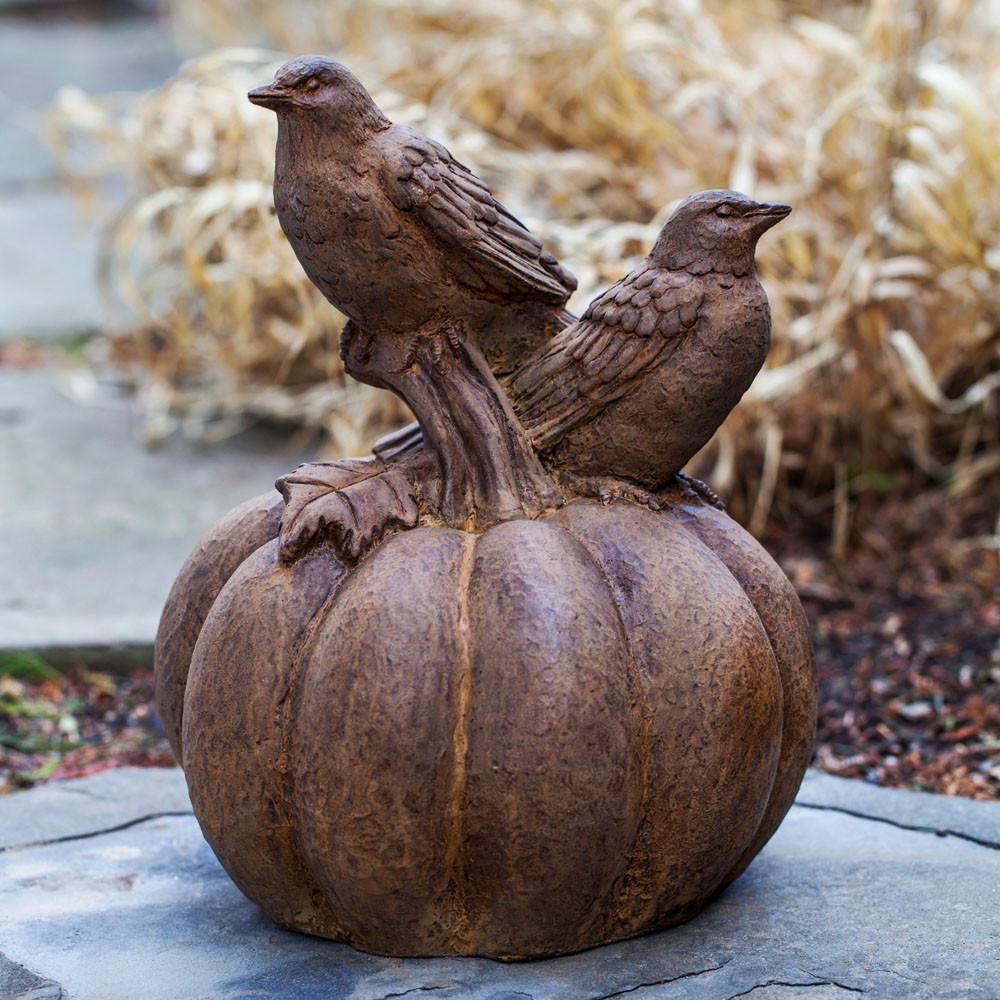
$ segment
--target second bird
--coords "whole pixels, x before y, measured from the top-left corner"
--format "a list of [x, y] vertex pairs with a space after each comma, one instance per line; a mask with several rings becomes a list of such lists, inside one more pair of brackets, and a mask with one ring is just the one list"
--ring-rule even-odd
[[685, 200], [667, 222], [649, 256], [641, 265], [594, 300], [578, 322], [563, 329], [518, 371], [508, 388], [518, 416], [547, 465], [583, 477], [616, 476], [653, 490], [664, 485], [709, 439], [742, 396], [765, 361], [770, 342], [770, 315], [767, 297], [755, 271], [755, 249], [759, 237], [791, 212], [789, 205], [758, 202], [731, 190], [704, 191]]

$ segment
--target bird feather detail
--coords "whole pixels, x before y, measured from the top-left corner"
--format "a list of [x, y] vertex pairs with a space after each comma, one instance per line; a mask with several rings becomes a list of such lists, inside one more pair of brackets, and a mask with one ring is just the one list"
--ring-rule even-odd
[[402, 211], [415, 212], [445, 246], [463, 251], [453, 257], [455, 278], [474, 290], [561, 306], [576, 287], [576, 279], [543, 249], [540, 242], [522, 223], [495, 200], [486, 185], [466, 167], [454, 159], [443, 146], [404, 126], [393, 126], [393, 141], [402, 145], [387, 165], [386, 189], [394, 205]]
[[663, 269], [646, 262], [596, 299], [578, 322], [557, 334], [537, 361], [526, 366], [510, 383], [518, 415], [537, 446], [544, 448], [628, 392], [635, 381], [668, 360], [685, 335], [697, 322], [704, 297], [703, 279], [689, 273]]

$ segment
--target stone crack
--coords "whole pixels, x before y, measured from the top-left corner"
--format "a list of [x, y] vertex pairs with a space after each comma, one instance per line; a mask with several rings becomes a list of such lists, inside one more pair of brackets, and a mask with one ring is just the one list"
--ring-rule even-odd
[[161, 818], [182, 817], [191, 817], [195, 814], [189, 810], [181, 811], [166, 811], [147, 814], [112, 826], [82, 833], [68, 835], [21, 844], [5, 846], [0, 846], [0, 854], [10, 852], [30, 849], [79, 840], [88, 839], [125, 830], [135, 826]]
[[796, 982], [777, 980], [772, 979], [755, 985], [744, 991], [729, 996], [725, 1000], [736, 1000], [749, 995], [758, 990], [768, 988], [773, 986], [795, 988], [804, 988], [828, 986], [854, 993], [866, 993], [864, 989], [847, 985], [833, 980], [814, 980], [806, 982]]
[[700, 976], [721, 970], [732, 962], [735, 958], [730, 958], [719, 965], [693, 971], [676, 976], [641, 983], [613, 992], [587, 998], [587, 1000], [614, 1000], [619, 997], [633, 994], [641, 990], [669, 984], [683, 980]]
[[435, 991], [451, 989], [455, 988], [455, 984], [449, 985], [432, 985], [415, 987], [399, 992], [393, 992], [374, 999], [377, 1000], [390, 1000], [411, 995], [415, 993]]
[[836, 812], [856, 818], [884, 824], [906, 831], [930, 834], [940, 837], [954, 837], [991, 850], [1000, 850], [1000, 843], [948, 828], [938, 828], [913, 824], [907, 824], [885, 817], [867, 814], [860, 811], [838, 806], [816, 804], [796, 801], [793, 806], [807, 809]]

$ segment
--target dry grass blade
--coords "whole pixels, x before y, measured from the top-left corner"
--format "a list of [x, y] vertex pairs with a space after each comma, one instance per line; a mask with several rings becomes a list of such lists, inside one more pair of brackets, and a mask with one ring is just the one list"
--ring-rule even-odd
[[[578, 301], [619, 276], [643, 253], [673, 202], [697, 188], [730, 184], [794, 203], [796, 212], [761, 245], [760, 268], [773, 302], [775, 341], [768, 369], [697, 464], [757, 526], [795, 481], [830, 490], [862, 471], [914, 467], [933, 477], [994, 475], [1000, 442], [1000, 198], [1000, 18], [995, 0], [879, 0], [866, 6], [841, 0], [657, 3], [650, 0], [437, 0], [417, 5], [397, 0], [299, 0], [278, 6], [258, 0], [174, 0], [181, 30], [225, 44], [267, 42], [291, 51], [333, 50], [361, 76], [395, 119], [412, 123], [446, 142], [539, 231], [582, 280]], [[67, 96], [54, 117], [64, 145], [83, 131], [111, 158], [133, 165], [137, 200], [118, 223], [111, 272], [139, 319], [125, 346], [170, 412], [238, 414], [266, 397], [268, 411], [327, 427], [339, 448], [399, 416], [394, 404], [364, 390], [349, 402], [333, 348], [340, 320], [304, 281], [267, 208], [274, 123], [242, 100], [247, 87], [268, 78], [273, 54], [230, 50], [194, 64], [109, 125], [119, 107]]]

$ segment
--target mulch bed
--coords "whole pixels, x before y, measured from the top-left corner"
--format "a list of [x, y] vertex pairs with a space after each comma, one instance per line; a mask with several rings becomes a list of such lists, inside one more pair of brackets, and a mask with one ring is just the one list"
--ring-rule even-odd
[[903, 489], [893, 496], [863, 501], [854, 515], [856, 541], [840, 559], [830, 557], [826, 533], [810, 540], [808, 526], [800, 525], [766, 541], [794, 582], [812, 623], [819, 682], [819, 718], [815, 764], [830, 773], [875, 783], [983, 799], [1000, 799], [1000, 557], [994, 536], [1000, 503], [1000, 483], [993, 483], [958, 500], [942, 492], [908, 497]]
[[174, 759], [153, 708], [153, 673], [145, 672], [123, 677], [88, 671], [82, 667], [63, 676], [35, 657], [19, 654], [0, 659], [0, 795], [46, 781], [80, 777], [116, 766], [172, 766]]
[[[840, 559], [829, 554], [829, 527], [817, 521], [772, 526], [766, 541], [796, 584], [812, 623], [819, 677], [820, 703], [816, 764], [831, 773], [872, 782], [985, 799], [1000, 799], [1000, 554], [983, 539], [995, 530], [1000, 490], [1000, 484], [955, 501], [940, 493], [861, 498], [854, 513], [854, 543]], [[168, 766], [174, 761], [153, 708], [152, 675], [147, 672], [119, 678], [81, 668], [64, 676], [35, 658], [21, 655], [0, 660], [0, 794], [49, 780], [77, 777], [114, 766]]]

